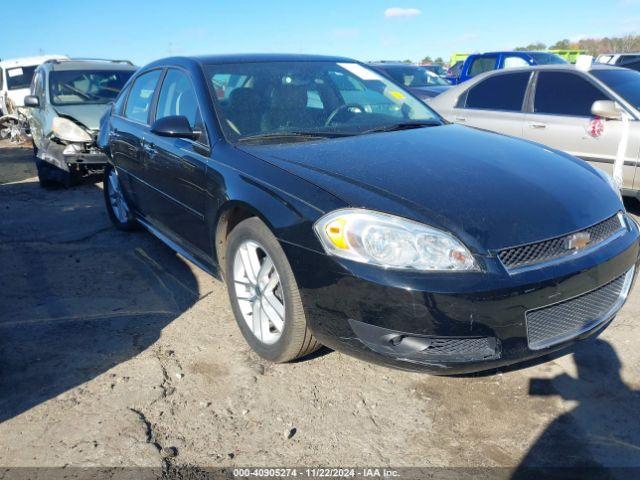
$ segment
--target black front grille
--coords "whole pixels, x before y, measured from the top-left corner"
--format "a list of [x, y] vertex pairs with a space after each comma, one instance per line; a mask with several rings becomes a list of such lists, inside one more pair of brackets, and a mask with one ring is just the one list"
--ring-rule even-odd
[[433, 337], [429, 339], [429, 345], [425, 348], [416, 353], [416, 354], [432, 360], [438, 360], [452, 362], [457, 362], [486, 360], [499, 358], [496, 339], [492, 337], [468, 338], [461, 338]]
[[587, 247], [592, 247], [608, 239], [624, 228], [618, 215], [616, 215], [604, 221], [586, 229], [549, 240], [507, 249], [500, 251], [498, 256], [502, 263], [508, 270], [512, 270], [553, 260], [568, 256], [577, 251], [567, 247], [567, 242], [571, 237], [577, 233], [590, 233], [591, 239]]
[[589, 330], [613, 316], [622, 305], [628, 292], [634, 271], [630, 272], [595, 290], [569, 300], [549, 306], [527, 312], [526, 317], [527, 332], [529, 347], [534, 350], [542, 349], [569, 339]]

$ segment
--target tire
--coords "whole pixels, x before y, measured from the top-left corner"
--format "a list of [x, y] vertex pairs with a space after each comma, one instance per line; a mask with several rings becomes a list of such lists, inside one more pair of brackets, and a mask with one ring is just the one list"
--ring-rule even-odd
[[35, 156], [35, 161], [38, 177], [40, 187], [46, 189], [50, 189], [56, 187], [57, 183], [53, 177], [52, 166], [36, 157]]
[[[288, 362], [307, 355], [321, 347], [308, 328], [298, 286], [287, 258], [278, 241], [268, 228], [260, 219], [254, 217], [243, 221], [234, 228], [227, 239], [225, 274], [231, 306], [238, 325], [245, 339], [254, 351], [263, 358], [275, 363]], [[258, 260], [262, 254], [260, 271], [264, 270], [268, 274], [266, 267], [269, 258], [275, 268], [269, 277], [264, 277], [264, 290], [260, 293], [260, 287], [252, 293], [252, 287], [248, 286], [245, 265], [242, 260], [244, 252], [256, 246]], [[284, 308], [283, 323], [280, 333], [273, 322], [269, 328], [261, 328], [262, 340], [255, 332], [255, 319], [268, 317], [270, 321], [276, 309], [271, 307], [264, 309], [262, 314], [256, 315], [256, 302], [265, 305], [272, 305], [272, 299], [280, 302]], [[280, 281], [273, 291], [269, 292], [270, 284], [275, 281], [275, 275]], [[245, 298], [252, 295], [260, 300], [251, 301]], [[254, 305], [253, 310], [248, 315], [249, 305]], [[266, 310], [271, 312], [271, 316], [265, 314]], [[255, 283], [260, 284], [260, 279]]]
[[[112, 165], [108, 165], [105, 169], [103, 188], [105, 204], [109, 217], [113, 224], [119, 229], [125, 231], [131, 231], [137, 229], [139, 226], [130, 208], [127, 203], [121, 188], [117, 172]], [[113, 190], [115, 186], [117, 191]]]

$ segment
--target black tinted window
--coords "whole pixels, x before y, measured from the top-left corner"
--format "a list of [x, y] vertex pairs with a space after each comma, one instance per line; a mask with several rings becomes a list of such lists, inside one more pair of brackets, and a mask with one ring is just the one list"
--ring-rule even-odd
[[634, 106], [640, 109], [640, 73], [636, 71], [624, 69], [596, 70], [590, 72], [596, 77]]
[[469, 70], [469, 76], [473, 77], [485, 72], [495, 69], [497, 57], [480, 57], [473, 60], [472, 64]]
[[146, 124], [148, 120], [149, 112], [151, 103], [155, 89], [161, 74], [161, 70], [155, 70], [144, 74], [137, 78], [132, 85], [130, 94], [128, 98], [125, 113], [125, 117]]
[[625, 55], [621, 57], [618, 60], [617, 64], [621, 66], [626, 66], [627, 62], [628, 63], [636, 62], [640, 60], [640, 55]]
[[537, 82], [534, 111], [540, 113], [573, 116], [591, 116], [591, 107], [596, 100], [608, 100], [608, 98], [602, 91], [585, 79], [573, 73], [553, 72], [540, 72]]
[[521, 111], [530, 73], [522, 72], [523, 73], [506, 74], [494, 76], [483, 81], [469, 90], [466, 103], [466, 108], [477, 109], [484, 109], [508, 111]]

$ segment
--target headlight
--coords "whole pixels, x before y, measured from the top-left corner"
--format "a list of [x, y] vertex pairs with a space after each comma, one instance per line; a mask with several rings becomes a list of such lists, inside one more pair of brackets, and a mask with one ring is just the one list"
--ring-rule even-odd
[[359, 209], [345, 209], [332, 212], [319, 219], [313, 226], [327, 253], [347, 259], [393, 269], [410, 269], [422, 271], [471, 271], [478, 270], [478, 266], [468, 249], [459, 241], [448, 233], [423, 224], [386, 214]]
[[52, 131], [55, 136], [63, 140], [71, 142], [91, 142], [92, 138], [84, 129], [72, 121], [68, 119], [60, 117], [55, 117], [52, 122]]

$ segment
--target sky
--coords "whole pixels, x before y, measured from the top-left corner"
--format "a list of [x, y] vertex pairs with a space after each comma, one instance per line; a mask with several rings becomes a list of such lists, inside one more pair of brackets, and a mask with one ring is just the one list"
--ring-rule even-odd
[[438, 0], [157, 0], [57, 0], [13, 1], [3, 7], [0, 48], [0, 58], [5, 59], [42, 54], [64, 54], [69, 56], [129, 59], [139, 65], [170, 55], [265, 52], [330, 54], [352, 57], [362, 61], [381, 60], [420, 60], [426, 56], [448, 58], [455, 52], [476, 52], [508, 49], [538, 41], [550, 44], [564, 38], [616, 36], [640, 32], [640, 0]]

